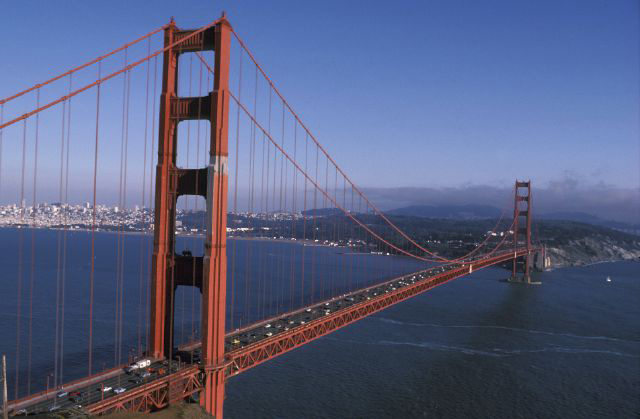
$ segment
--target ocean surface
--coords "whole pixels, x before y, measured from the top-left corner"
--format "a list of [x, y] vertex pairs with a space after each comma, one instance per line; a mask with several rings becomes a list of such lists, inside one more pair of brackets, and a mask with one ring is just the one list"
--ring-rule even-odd
[[[541, 285], [526, 286], [504, 282], [509, 272], [499, 268], [487, 268], [413, 298], [230, 379], [226, 387], [225, 416], [232, 418], [300, 418], [304, 417], [395, 418], [415, 417], [446, 418], [570, 418], [640, 418], [640, 262], [617, 262], [556, 270], [535, 274]], [[14, 394], [18, 279], [22, 268], [20, 387], [23, 392], [28, 363], [28, 318], [32, 236], [35, 244], [32, 338], [31, 387], [44, 386], [44, 376], [54, 371], [56, 299], [58, 232], [0, 229], [0, 352], [7, 353], [11, 373], [9, 393]], [[314, 283], [314, 294], [310, 293], [312, 277], [307, 277], [290, 298], [277, 292], [274, 276], [263, 276], [250, 287], [264, 291], [247, 296], [257, 314], [246, 313], [241, 277], [253, 277], [252, 264], [261, 271], [289, 273], [291, 262], [301, 260], [334, 281], [333, 288], [362, 286], [374, 272], [380, 277], [420, 269], [423, 265], [400, 257], [369, 255], [344, 255], [344, 249], [320, 247], [305, 254], [300, 243], [237, 240], [235, 268], [235, 307], [231, 315], [237, 326], [269, 312], [289, 309], [291, 298], [302, 303], [322, 297], [323, 283]], [[88, 233], [76, 232], [67, 235], [63, 380], [86, 373], [88, 304], [87, 296], [90, 243]], [[103, 233], [96, 235], [96, 263], [94, 314], [94, 363], [109, 367], [115, 360], [114, 338], [118, 234]], [[125, 235], [123, 270], [123, 317], [129, 320], [123, 327], [121, 357], [137, 350], [139, 325], [144, 326], [146, 319], [137, 302], [146, 295], [145, 266], [140, 273], [140, 255], [148, 254], [148, 236]], [[191, 290], [178, 292], [175, 324], [177, 339], [187, 340], [198, 321], [191, 322]], [[192, 238], [181, 238], [177, 248], [198, 248]]]
[[555, 270], [538, 274], [541, 285], [527, 286], [503, 282], [507, 272], [497, 268], [482, 270], [399, 304], [234, 378], [228, 383], [225, 413], [234, 418], [265, 417], [295, 418], [306, 417], [395, 418], [419, 417], [446, 418], [640, 418], [640, 262], [619, 262]]

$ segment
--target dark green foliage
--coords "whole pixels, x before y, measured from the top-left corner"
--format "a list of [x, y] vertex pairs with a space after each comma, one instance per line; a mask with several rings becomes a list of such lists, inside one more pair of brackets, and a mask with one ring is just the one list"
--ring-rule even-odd
[[[265, 237], [281, 239], [288, 239], [292, 238], [333, 242], [344, 246], [350, 239], [353, 247], [361, 247], [363, 251], [379, 251], [399, 253], [384, 245], [348, 216], [342, 213], [336, 215], [335, 210], [325, 209], [313, 216], [313, 211], [307, 211], [306, 219], [300, 216], [293, 218], [289, 215], [250, 216], [246, 214], [228, 214], [228, 226], [234, 230], [231, 235], [245, 237]], [[484, 240], [487, 233], [495, 227], [498, 219], [480, 219], [470, 220], [438, 219], [396, 215], [388, 215], [389, 219], [408, 236], [425, 248], [447, 257], [460, 256], [474, 249], [476, 245]], [[623, 247], [635, 247], [640, 245], [640, 237], [603, 227], [574, 221], [546, 220], [536, 220], [532, 226], [532, 242], [557, 247], [589, 237], [600, 240], [608, 239], [618, 243]], [[413, 254], [418, 254], [416, 247], [394, 230], [379, 216], [369, 214], [350, 214], [373, 232], [398, 247], [404, 249]], [[203, 228], [203, 212], [192, 212], [183, 215], [181, 219], [185, 228]], [[506, 233], [511, 223], [511, 219], [504, 219], [496, 231]], [[489, 241], [494, 246], [501, 238], [497, 237]], [[248, 231], [236, 230], [247, 227]]]

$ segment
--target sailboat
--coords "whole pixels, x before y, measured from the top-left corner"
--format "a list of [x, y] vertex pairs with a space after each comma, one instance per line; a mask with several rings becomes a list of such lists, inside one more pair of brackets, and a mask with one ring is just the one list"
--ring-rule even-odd
[[606, 281], [607, 282], [611, 282], [611, 280], [610, 276], [607, 276]]

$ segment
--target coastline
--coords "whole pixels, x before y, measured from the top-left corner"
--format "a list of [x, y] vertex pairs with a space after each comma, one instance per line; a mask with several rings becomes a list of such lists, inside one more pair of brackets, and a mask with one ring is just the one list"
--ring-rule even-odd
[[[640, 262], [640, 243], [635, 242], [626, 246], [607, 237], [587, 237], [571, 241], [565, 245], [555, 246], [547, 246], [547, 255], [550, 259], [550, 265], [546, 270], [554, 270], [569, 267], [576, 267], [591, 266], [596, 264], [629, 261]], [[313, 247], [336, 247], [336, 249], [349, 249], [349, 246], [342, 246], [334, 242], [316, 242], [312, 240], [305, 240], [280, 237], [274, 238], [264, 236], [252, 237], [235, 236], [231, 235], [226, 237], [231, 240], [240, 240], [266, 242], [295, 243], [299, 245]], [[33, 231], [37, 230], [76, 233], [91, 233], [95, 230], [89, 228], [69, 228], [45, 226], [14, 225], [0, 224], [0, 229], [8, 229]], [[142, 231], [138, 230], [128, 230], [106, 229], [98, 227], [94, 232], [102, 234], [118, 234], [134, 236], [153, 236], [153, 230]], [[184, 239], [189, 238], [204, 239], [205, 233], [176, 232], [176, 236]], [[368, 252], [355, 251], [351, 252], [343, 250], [339, 253], [350, 256], [358, 254], [371, 254]], [[394, 255], [400, 257], [404, 255]]]

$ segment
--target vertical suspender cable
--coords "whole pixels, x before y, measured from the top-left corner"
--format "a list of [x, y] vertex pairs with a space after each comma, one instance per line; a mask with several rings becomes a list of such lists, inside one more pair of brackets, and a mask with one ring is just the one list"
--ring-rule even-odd
[[[58, 377], [59, 346], [60, 324], [61, 284], [61, 276], [62, 239], [62, 231], [57, 231], [57, 253], [56, 276], [56, 294], [55, 317], [55, 334], [54, 357], [54, 388], [57, 387]], [[58, 201], [61, 205], [61, 211], [65, 211], [62, 206], [63, 198], [64, 155], [65, 149], [65, 142], [66, 100], [62, 105], [61, 134], [60, 163], [59, 192], [59, 196]]]
[[[240, 121], [240, 109], [238, 105], [237, 109], [236, 122], [235, 155], [234, 178], [233, 210], [234, 217], [237, 217], [237, 194], [239, 170], [239, 143]], [[234, 326], [235, 310], [234, 312], [235, 296], [235, 281], [236, 259], [236, 250], [238, 237], [233, 240], [231, 271], [231, 313], [230, 326], [232, 330]], [[242, 83], [242, 50], [240, 50], [239, 59], [238, 95], [241, 99]]]
[[[146, 172], [147, 154], [149, 107], [149, 93], [150, 71], [150, 61], [147, 61], [146, 66], [145, 102], [144, 142], [143, 151], [143, 159], [141, 197], [141, 214], [144, 214], [146, 195]], [[141, 340], [142, 326], [143, 285], [144, 269], [144, 246], [145, 242], [144, 227], [142, 227], [142, 231], [140, 235], [139, 258], [139, 264], [138, 268], [139, 272], [138, 300], [137, 327], [137, 338], [136, 355], [140, 356], [142, 352]], [[148, 39], [147, 55], [150, 55], [151, 43], [151, 38]]]
[[[3, 129], [0, 129], [0, 201], [1, 203], [2, 187], [2, 159], [3, 137]], [[1, 126], [3, 122], [4, 110], [4, 103], [3, 103], [1, 104], [0, 105], [0, 124]]]
[[[313, 232], [312, 237], [315, 243], [319, 243], [322, 238], [318, 236], [317, 219], [317, 211], [318, 201], [317, 196], [318, 188], [314, 185], [313, 208], [313, 225], [312, 223]], [[311, 303], [315, 302], [316, 262], [317, 246], [314, 246], [312, 251], [311, 272], [311, 282], [310, 286], [311, 298]], [[318, 162], [318, 150], [316, 146], [315, 171], [315, 180], [317, 186]]]
[[[283, 153], [281, 153], [280, 180], [280, 210], [281, 217], [285, 213], [286, 203], [286, 161]], [[286, 286], [285, 275], [285, 256], [286, 250], [283, 242], [280, 247], [281, 249], [281, 264], [280, 277], [282, 278], [281, 287], [281, 298], [283, 310], [287, 311], [284, 304], [285, 300], [285, 290]], [[283, 101], [282, 112], [281, 135], [282, 135], [281, 142], [281, 146], [284, 151], [285, 147], [285, 107]], [[283, 227], [282, 233], [283, 238], [285, 233]]]
[[[347, 217], [342, 217], [343, 221], [343, 232], [338, 238], [339, 242], [342, 241], [341, 237], [345, 237], [344, 244], [345, 250], [341, 259], [342, 263], [342, 272], [343, 280], [346, 284], [346, 289], [350, 290], [351, 287], [350, 278], [347, 271], [347, 259], [351, 259], [348, 256], [348, 244], [347, 233], [348, 229], [347, 224], [348, 222]], [[346, 200], [346, 181], [343, 176], [343, 208], [347, 208], [349, 210]]]
[[[37, 202], [37, 178], [39, 134], [39, 112], [36, 116], [35, 138], [34, 151], [35, 154], [34, 159], [33, 185], [32, 208], [31, 254], [30, 263], [30, 277], [29, 300], [29, 327], [28, 350], [28, 379], [27, 384], [28, 394], [31, 394], [31, 377], [32, 355], [32, 347], [33, 307], [33, 291], [35, 284], [35, 260], [36, 256], [35, 237], [35, 222]], [[38, 87], [37, 92], [37, 107], [39, 107], [40, 99], [40, 90]]]
[[[355, 232], [356, 234], [356, 228], [354, 224], [351, 224], [350, 236], [349, 236], [351, 243], [351, 256], [349, 261], [350, 263], [349, 272], [350, 282], [354, 284], [354, 289], [357, 289], [357, 282], [354, 282], [353, 273], [354, 275], [354, 268], [355, 258], [358, 257], [356, 252], [354, 251], [356, 243]], [[351, 212], [355, 213], [353, 188], [351, 188]]]
[[[149, 213], [151, 213], [154, 205], [153, 200], [154, 162], [156, 116], [157, 72], [157, 55], [154, 59], [154, 70], [153, 93], [152, 118], [151, 131], [150, 163], [149, 168]], [[149, 352], [150, 330], [150, 310], [148, 309], [150, 300], [150, 286], [147, 282], [144, 308], [145, 314], [145, 330], [147, 331], [145, 339], [145, 346], [147, 353]], [[147, 257], [148, 271], [151, 271], [151, 262], [153, 247], [152, 243], [149, 242]], [[151, 240], [151, 236], [147, 240]]]
[[[294, 166], [292, 166], [292, 172], [293, 176], [292, 183], [292, 207], [291, 224], [292, 226], [291, 237], [296, 238], [295, 224], [296, 222], [296, 189], [295, 191], [297, 181], [296, 170]], [[291, 297], [290, 310], [293, 310], [294, 292], [295, 270], [295, 250], [296, 246], [292, 244], [291, 249]], [[297, 125], [294, 118], [294, 160], [298, 159], [297, 158]], [[302, 294], [303, 288], [303, 283], [301, 283], [300, 291]]]
[[[3, 202], [1, 201], [2, 193], [2, 150], [3, 140], [2, 142], [3, 136], [3, 129], [0, 129], [0, 202]], [[4, 113], [4, 103], [0, 103], [0, 125], [2, 125]], [[6, 380], [6, 376], [2, 378]]]
[[[328, 207], [332, 203], [328, 201], [330, 191], [329, 186], [329, 159], [325, 157], [325, 188], [326, 194], [322, 194], [323, 208], [330, 210], [329, 214], [324, 220], [324, 239], [328, 242], [330, 242], [332, 237], [331, 235], [332, 231], [331, 227], [332, 225], [334, 215], [332, 215], [333, 209]], [[333, 281], [332, 276], [331, 278], [327, 278], [323, 281], [322, 294], [322, 298], [325, 299], [325, 292], [332, 297]], [[325, 261], [327, 262], [327, 266], [331, 266], [335, 262], [332, 254], [328, 252], [325, 252]], [[319, 156], [320, 150], [316, 144], [316, 155]], [[328, 268], [327, 273], [328, 275]]]
[[[131, 89], [131, 71], [127, 71], [127, 76], [126, 114], [125, 125], [125, 136], [124, 159], [123, 186], [123, 215], [126, 215], [127, 201], [128, 164], [128, 154], [129, 124], [130, 95]], [[120, 288], [120, 301], [119, 314], [118, 361], [116, 365], [120, 364], [122, 360], [123, 334], [124, 322], [123, 314], [124, 308], [124, 283], [125, 249], [125, 241], [124, 228], [122, 234]]]
[[[274, 313], [280, 313], [279, 294], [279, 281], [280, 277], [279, 272], [279, 261], [278, 261], [276, 248], [274, 246], [274, 251], [272, 260], [275, 265], [271, 270], [271, 272], [276, 274], [272, 281], [272, 301], [274, 302], [275, 308]], [[276, 193], [277, 177], [277, 150], [274, 145], [273, 162], [273, 177], [272, 192], [273, 218], [274, 234], [278, 231], [275, 229], [276, 222], [275, 224], [277, 209]], [[270, 116], [268, 131], [271, 136], [271, 118]], [[271, 95], [270, 98], [270, 108], [269, 115], [271, 115]]]
[[[114, 331], [115, 335], [114, 340], [114, 366], [119, 364], [120, 351], [119, 353], [120, 345], [119, 339], [120, 335], [120, 294], [120, 290], [122, 286], [122, 261], [123, 255], [122, 248], [123, 244], [122, 223], [122, 215], [118, 215], [117, 241], [116, 272], [115, 278], [116, 282], [115, 293], [115, 326]], [[125, 152], [125, 147], [127, 104], [127, 83], [129, 71], [124, 71], [123, 76], [122, 116], [121, 128], [120, 166], [118, 204], [120, 214], [124, 211], [123, 196], [123, 181], [125, 160], [124, 156]], [[124, 66], [126, 69], [128, 58], [128, 49], [124, 50]]]
[[[246, 274], [250, 280], [249, 281], [249, 287], [251, 287], [251, 281], [254, 277], [251, 270], [252, 263], [255, 256], [253, 255], [254, 245], [251, 239], [252, 232], [255, 225], [254, 216], [255, 218], [255, 165], [256, 155], [255, 151], [256, 137], [256, 129], [255, 124], [252, 124], [251, 131], [251, 140], [249, 144], [250, 149], [249, 152], [250, 156], [249, 161], [249, 202], [248, 215], [249, 213], [248, 224], [249, 229], [248, 232], [249, 236], [247, 242], [247, 261]], [[256, 67], [255, 73], [254, 92], [254, 100], [253, 117], [255, 120], [257, 113], [258, 81], [258, 71]], [[260, 308], [256, 306], [256, 318], [260, 312]], [[248, 299], [246, 303], [250, 310], [252, 305]], [[254, 294], [259, 297], [259, 290]], [[255, 300], [259, 302], [259, 298]]]
[[[96, 192], [98, 161], [99, 131], [100, 97], [101, 83], [98, 81], [96, 97], [96, 118], [95, 135], [94, 158], [93, 185], [92, 214], [91, 252], [90, 271], [90, 283], [89, 306], [89, 331], [88, 354], [88, 375], [92, 376], [92, 367], [93, 321], [93, 303], [94, 285], [95, 263], [95, 241], [96, 219]], [[98, 79], [99, 81], [101, 76], [101, 63], [98, 63]]]
[[[334, 284], [335, 288], [332, 294], [335, 296], [342, 285], [340, 274], [340, 269], [343, 262], [343, 258], [336, 252], [336, 259], [332, 270], [334, 274]], [[333, 242], [337, 244], [339, 242], [340, 232], [340, 226], [342, 222], [342, 215], [337, 213], [334, 217]], [[337, 208], [339, 204], [338, 183], [338, 174], [337, 169], [334, 174], [334, 200]]]
[[[262, 153], [261, 174], [260, 201], [260, 213], [264, 220], [266, 219], [265, 198], [264, 192], [265, 190], [265, 150], [267, 142], [265, 134], [263, 132], [262, 138], [261, 149]], [[262, 307], [261, 314], [261, 318], [266, 318], [265, 314], [267, 277], [265, 266], [265, 261], [266, 253], [265, 244], [260, 246], [261, 251], [260, 256], [260, 276], [262, 285], [261, 306]]]
[[[115, 281], [114, 328], [114, 366], [118, 364], [118, 359], [119, 355], [118, 351], [119, 323], [119, 310], [120, 294], [119, 290], [121, 285], [121, 257], [122, 235], [122, 218], [117, 211], [115, 217], [119, 218], [117, 221], [117, 229], [116, 240], [117, 244], [116, 248]], [[122, 90], [121, 138], [119, 162], [120, 162], [119, 174], [118, 201], [117, 205], [120, 212], [123, 211], [123, 200], [122, 193], [124, 156], [126, 101], [127, 83], [127, 73], [126, 69], [122, 76], [123, 85]], [[124, 63], [123, 67], [127, 67], [128, 49], [124, 49]]]
[[[301, 283], [302, 285], [301, 290], [300, 301], [301, 307], [305, 307], [304, 298], [305, 265], [306, 264], [305, 255], [305, 250], [307, 242], [306, 228], [307, 208], [307, 180], [303, 176], [303, 200], [302, 223], [303, 232], [302, 235], [301, 264]], [[308, 171], [308, 137], [305, 133], [305, 161], [304, 165], [305, 171]]]
[[[19, 232], [18, 278], [17, 297], [16, 333], [16, 364], [15, 387], [15, 395], [14, 399], [18, 399], [19, 389], [20, 365], [21, 353], [20, 349], [21, 337], [21, 317], [23, 274], [24, 230], [21, 228]], [[25, 160], [26, 162], [26, 144], [27, 122], [25, 118], [23, 125], [21, 178], [20, 199], [20, 212], [21, 224], [24, 224], [24, 215], [25, 211], [24, 202]]]
[[[268, 226], [270, 218], [269, 218], [270, 174], [271, 148], [271, 143], [265, 140], [267, 144], [266, 171], [265, 203], [265, 218], [267, 221]], [[269, 284], [269, 305], [268, 314], [270, 317], [273, 313], [273, 298], [272, 290], [273, 278], [272, 274], [273, 270], [268, 268], [270, 259], [265, 260], [266, 265], [265, 270], [265, 275], [267, 275], [267, 281]], [[269, 87], [269, 93], [268, 110], [267, 114], [268, 120], [267, 127], [269, 134], [271, 129], [272, 95], [272, 91]]]
[[[285, 159], [284, 154], [280, 153], [281, 157], [280, 174], [280, 183], [279, 196], [280, 194], [279, 201], [280, 199], [279, 209], [281, 213], [284, 212], [283, 193], [287, 193], [283, 187], [283, 183], [285, 179], [284, 176]], [[284, 126], [285, 122], [285, 106], [283, 101], [282, 110], [281, 136], [282, 135], [281, 141], [281, 145], [282, 149], [285, 149], [285, 130]], [[286, 195], [284, 195], [284, 199], [286, 202]]]
[[[68, 193], [69, 171], [69, 161], [71, 130], [71, 98], [69, 98], [67, 105], [67, 123], [66, 154], [65, 171], [64, 202], [65, 208], [63, 226], [63, 244], [61, 284], [61, 314], [60, 337], [60, 345], [59, 354], [60, 358], [59, 369], [58, 383], [63, 383], [64, 365], [64, 336], [65, 314], [66, 268], [67, 243], [68, 227]], [[69, 74], [69, 92], [71, 92], [73, 83], [72, 74]]]

